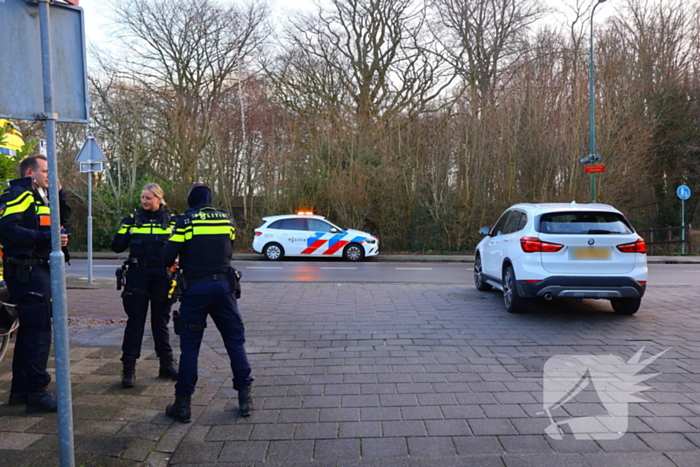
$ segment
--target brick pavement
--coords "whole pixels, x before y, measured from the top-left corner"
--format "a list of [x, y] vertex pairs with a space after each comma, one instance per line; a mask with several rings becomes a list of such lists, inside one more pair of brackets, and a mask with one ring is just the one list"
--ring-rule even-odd
[[[432, 466], [654, 466], [700, 466], [700, 327], [697, 316], [700, 293], [688, 288], [650, 287], [638, 315], [625, 317], [613, 314], [607, 302], [535, 302], [527, 315], [510, 315], [503, 310], [500, 293], [479, 293], [469, 284], [246, 283], [240, 305], [246, 324], [249, 353], [255, 377], [255, 412], [248, 420], [236, 417], [237, 403], [222, 342], [210, 322], [200, 357], [200, 378], [193, 402], [193, 424], [175, 424], [162, 413], [173, 394], [172, 382], [156, 379], [158, 364], [149, 335], [145, 353], [137, 367], [137, 386], [123, 390], [119, 384], [119, 346], [124, 323], [116, 289], [69, 289], [70, 326], [76, 465], [135, 465]], [[648, 380], [643, 402], [630, 404], [629, 428], [622, 438], [606, 441], [578, 440], [568, 433], [559, 441], [545, 435], [549, 420], [543, 413], [543, 366], [554, 355], [613, 354], [628, 360], [644, 345], [646, 356], [671, 349], [641, 373], [660, 373]], [[58, 465], [56, 415], [26, 415], [21, 408], [4, 406], [10, 381], [9, 354], [0, 365], [0, 454], [9, 466]], [[565, 407], [567, 417], [600, 414], [603, 408], [594, 391], [584, 391]]]

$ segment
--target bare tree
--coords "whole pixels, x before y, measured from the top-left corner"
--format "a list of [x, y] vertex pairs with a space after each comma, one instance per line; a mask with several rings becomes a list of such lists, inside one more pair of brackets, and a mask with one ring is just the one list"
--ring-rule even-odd
[[243, 9], [233, 6], [221, 7], [211, 0], [192, 2], [184, 0], [127, 0], [114, 5], [115, 19], [122, 28], [122, 37], [132, 49], [124, 56], [117, 70], [118, 76], [140, 88], [148, 100], [152, 119], [148, 126], [160, 144], [152, 149], [153, 167], [166, 177], [184, 186], [202, 177], [200, 161], [207, 157], [207, 150], [212, 141], [212, 118], [224, 98], [236, 90], [243, 61], [250, 57], [264, 41], [268, 33], [266, 22], [268, 7], [263, 3], [252, 3]]
[[375, 123], [390, 121], [403, 113], [414, 117], [427, 108], [449, 84], [450, 80], [441, 58], [433, 53], [434, 44], [427, 35], [424, 14], [414, 0], [331, 0], [327, 7], [319, 5], [315, 15], [302, 16], [292, 22], [287, 31], [288, 52], [282, 56], [272, 77], [280, 90], [299, 103], [337, 107], [355, 118], [357, 132], [367, 132]]

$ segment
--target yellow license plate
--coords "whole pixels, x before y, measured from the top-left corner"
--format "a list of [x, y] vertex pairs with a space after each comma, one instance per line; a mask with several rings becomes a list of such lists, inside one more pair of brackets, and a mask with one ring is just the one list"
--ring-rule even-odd
[[592, 247], [588, 247], [584, 248], [573, 248], [573, 259], [578, 260], [609, 260], [611, 257], [611, 252], [610, 248]]

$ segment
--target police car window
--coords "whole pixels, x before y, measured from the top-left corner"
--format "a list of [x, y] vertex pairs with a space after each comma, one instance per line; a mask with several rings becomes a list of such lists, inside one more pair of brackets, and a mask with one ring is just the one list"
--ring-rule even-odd
[[302, 231], [306, 230], [306, 219], [298, 218], [290, 218], [288, 219], [284, 219], [280, 221], [282, 226], [281, 228], [284, 230], [293, 230]]
[[517, 227], [517, 231], [524, 229], [527, 223], [527, 214], [525, 213], [521, 213], [520, 221], [519, 222]]
[[330, 232], [333, 226], [319, 219], [309, 218], [311, 219], [307, 219], [308, 225], [308, 230], [315, 232]]
[[282, 229], [282, 222], [283, 221], [279, 220], [274, 222], [267, 228], [272, 229]]

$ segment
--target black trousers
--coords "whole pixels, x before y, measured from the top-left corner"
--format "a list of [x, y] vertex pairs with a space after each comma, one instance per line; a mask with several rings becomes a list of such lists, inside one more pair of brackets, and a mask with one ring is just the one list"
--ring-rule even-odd
[[46, 370], [51, 344], [51, 291], [49, 266], [33, 266], [28, 283], [19, 282], [12, 276], [5, 277], [11, 301], [17, 304], [16, 308], [20, 325], [17, 332], [12, 365], [13, 375], [11, 387], [11, 393], [30, 393], [42, 390], [50, 383], [51, 378]]
[[122, 296], [123, 305], [128, 318], [122, 348], [122, 362], [125, 357], [137, 359], [140, 357], [142, 343], [149, 304], [151, 309], [151, 327], [157, 356], [162, 359], [172, 357], [172, 350], [169, 337], [168, 324], [170, 319], [171, 303], [167, 296], [171, 281], [171, 277], [165, 268], [150, 268], [135, 266], [131, 266], [127, 272], [126, 283]]

